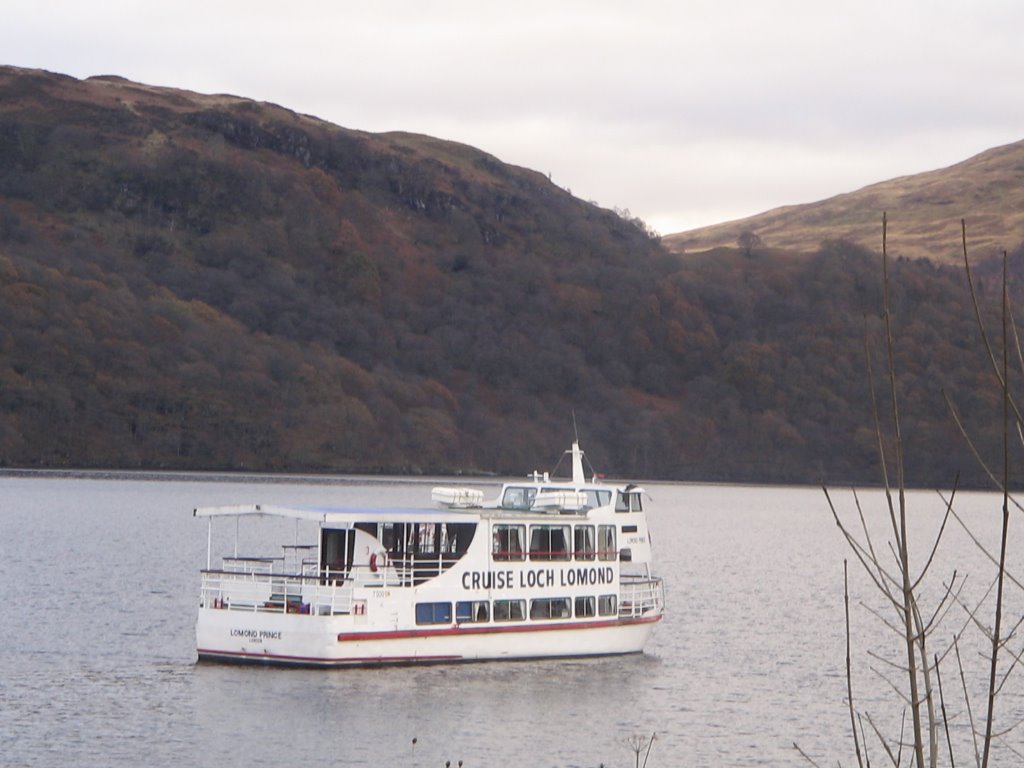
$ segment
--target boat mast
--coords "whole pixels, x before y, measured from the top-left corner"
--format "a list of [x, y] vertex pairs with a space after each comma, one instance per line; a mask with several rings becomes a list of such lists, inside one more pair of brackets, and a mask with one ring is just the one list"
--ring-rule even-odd
[[580, 449], [578, 440], [573, 440], [571, 452], [572, 458], [572, 482], [578, 484], [586, 483], [582, 461], [583, 453]]

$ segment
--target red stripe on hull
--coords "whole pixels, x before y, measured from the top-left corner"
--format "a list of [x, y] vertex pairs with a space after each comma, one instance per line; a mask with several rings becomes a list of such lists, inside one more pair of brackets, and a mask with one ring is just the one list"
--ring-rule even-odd
[[480, 635], [487, 634], [509, 634], [527, 632], [556, 631], [579, 631], [589, 629], [605, 628], [638, 624], [653, 623], [661, 620], [662, 615], [651, 617], [642, 617], [630, 619], [616, 619], [586, 623], [574, 622], [567, 622], [537, 625], [517, 625], [497, 628], [493, 626], [482, 627], [466, 626], [462, 625], [440, 629], [401, 630], [380, 632], [339, 633], [337, 637], [338, 642], [346, 642], [372, 640], [386, 640], [446, 636]]

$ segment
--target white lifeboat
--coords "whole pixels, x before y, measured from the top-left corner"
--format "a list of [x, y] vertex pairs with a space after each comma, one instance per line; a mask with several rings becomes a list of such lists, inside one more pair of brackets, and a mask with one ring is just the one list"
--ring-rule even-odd
[[556, 512], [564, 511], [575, 512], [585, 508], [587, 501], [586, 493], [579, 491], [556, 489], [539, 491], [533, 500], [532, 509], [548, 512]]
[[431, 499], [433, 503], [443, 508], [452, 509], [464, 509], [480, 507], [482, 503], [484, 494], [482, 490], [476, 489], [452, 487], [434, 487], [431, 492]]

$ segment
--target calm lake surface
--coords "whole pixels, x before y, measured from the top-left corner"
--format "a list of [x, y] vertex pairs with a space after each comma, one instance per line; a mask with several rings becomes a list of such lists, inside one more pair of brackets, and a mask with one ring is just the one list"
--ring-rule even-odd
[[[190, 516], [194, 506], [247, 503], [427, 505], [432, 482], [339, 478], [317, 483], [297, 479], [172, 477], [159, 478], [0, 476], [0, 763], [6, 766], [314, 766], [335, 765], [480, 766], [633, 766], [630, 736], [657, 733], [647, 766], [807, 765], [791, 745], [796, 742], [821, 765], [855, 764], [846, 702], [843, 559], [850, 558], [855, 701], [889, 734], [898, 735], [902, 707], [871, 668], [890, 674], [867, 650], [898, 662], [899, 642], [860, 602], [885, 611], [842, 539], [820, 489], [648, 484], [648, 508], [658, 571], [665, 577], [668, 611], [643, 655], [591, 660], [328, 671], [251, 668], [196, 663], [194, 629], [200, 568], [205, 567], [207, 524]], [[970, 575], [964, 599], [980, 596], [988, 586], [990, 568], [957, 524], [951, 522], [933, 569], [924, 612], [930, 614], [954, 566]], [[1000, 514], [999, 495], [960, 494], [956, 508], [995, 546]], [[922, 564], [945, 506], [934, 492], [915, 492], [909, 498]], [[1024, 717], [1024, 676], [1018, 668], [999, 704], [1007, 724]], [[950, 705], [959, 764], [972, 760], [962, 698]], [[884, 552], [886, 525], [882, 494], [871, 490], [860, 497]], [[1010, 567], [1024, 577], [1024, 514], [1013, 512]], [[947, 639], [964, 624], [964, 612], [954, 606], [938, 634]], [[961, 648], [973, 681], [986, 675], [976, 648]], [[834, 496], [846, 520], [857, 520], [852, 494], [839, 489]], [[1011, 625], [1022, 616], [1021, 590], [1010, 587]], [[955, 667], [942, 667], [947, 700], [955, 689]], [[879, 742], [870, 742], [870, 756], [881, 765]], [[1019, 750], [1024, 739], [1018, 731], [1009, 744]]]

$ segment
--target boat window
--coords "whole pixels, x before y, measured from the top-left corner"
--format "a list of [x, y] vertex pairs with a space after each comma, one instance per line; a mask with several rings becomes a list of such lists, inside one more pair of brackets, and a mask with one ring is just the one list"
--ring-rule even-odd
[[531, 600], [530, 609], [530, 620], [558, 619], [568, 618], [571, 616], [570, 609], [570, 600], [567, 596], [557, 598], [540, 598]]
[[581, 596], [575, 598], [575, 616], [578, 618], [587, 618], [596, 616], [596, 598], [592, 596]]
[[408, 527], [407, 553], [432, 555], [437, 554], [440, 544], [439, 525], [434, 523], [416, 523]]
[[613, 525], [602, 525], [598, 527], [598, 559], [604, 561], [611, 561], [615, 560], [617, 555], [616, 540], [616, 527]]
[[615, 512], [637, 512], [642, 511], [642, 503], [641, 494], [637, 492], [625, 492], [621, 491], [617, 493], [615, 508]]
[[489, 621], [490, 607], [488, 601], [460, 601], [456, 603], [456, 623], [481, 623]]
[[613, 594], [603, 595], [598, 597], [598, 612], [600, 616], [611, 616], [617, 614], [617, 597]]
[[493, 610], [494, 622], [509, 621], [522, 621], [525, 617], [525, 600], [494, 600]]
[[501, 506], [506, 509], [529, 510], [532, 506], [537, 493], [537, 489], [533, 487], [520, 487], [512, 486], [506, 488], [502, 498]]
[[397, 524], [391, 523], [383, 523], [380, 527], [380, 531], [378, 537], [384, 549], [389, 552], [394, 552], [396, 541], [402, 540], [400, 536], [396, 536], [395, 528]]
[[393, 558], [403, 558], [407, 551], [407, 542], [413, 541], [414, 537], [410, 530], [413, 525], [405, 523], [398, 523], [386, 522], [380, 524], [378, 538], [383, 548]]
[[321, 557], [320, 568], [329, 577], [337, 576], [346, 577], [353, 562], [355, 538], [354, 531], [346, 529], [332, 529], [324, 528], [321, 532]]
[[595, 527], [592, 525], [578, 525], [574, 527], [574, 551], [575, 559], [588, 561], [594, 559], [595, 555]]
[[598, 490], [590, 489], [585, 491], [587, 498], [587, 508], [593, 508], [605, 506], [611, 501], [611, 490]]
[[540, 561], [569, 560], [569, 525], [531, 525], [530, 530], [530, 559]]
[[375, 538], [378, 538], [379, 526], [377, 523], [361, 522], [356, 522], [353, 526], [355, 529], [363, 531]]
[[443, 531], [442, 540], [442, 551], [447, 554], [463, 555], [467, 551], [476, 531], [476, 523], [447, 523], [442, 526]]
[[415, 607], [416, 615], [416, 622], [418, 625], [427, 624], [446, 624], [451, 622], [451, 603], [445, 602], [426, 602], [424, 603], [417, 603]]
[[525, 525], [496, 524], [493, 528], [492, 554], [494, 560], [504, 561], [525, 559]]

